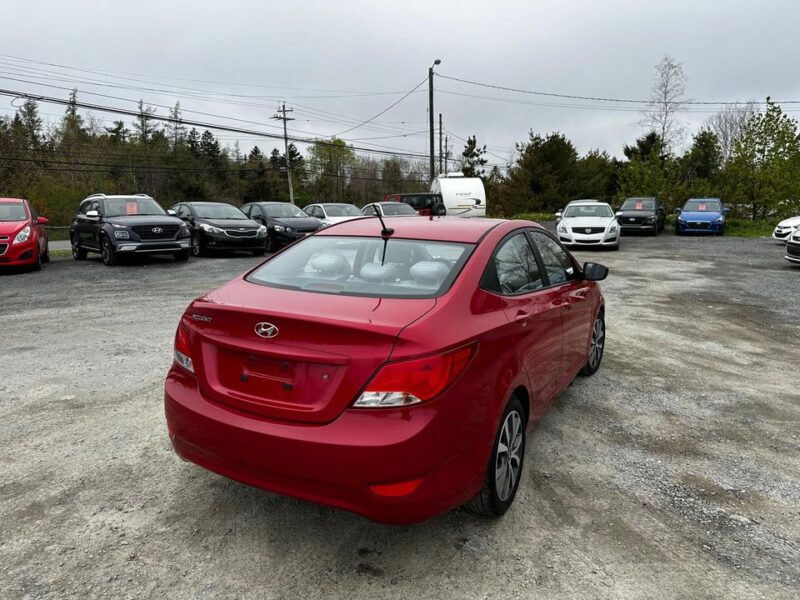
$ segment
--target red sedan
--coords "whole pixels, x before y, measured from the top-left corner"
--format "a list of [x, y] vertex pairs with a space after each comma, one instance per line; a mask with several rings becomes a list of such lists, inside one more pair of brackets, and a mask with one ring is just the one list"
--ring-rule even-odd
[[15, 266], [27, 266], [40, 271], [42, 262], [49, 262], [48, 237], [45, 227], [49, 220], [37, 215], [32, 205], [27, 200], [12, 198], [0, 198], [0, 267]]
[[384, 523], [419, 522], [463, 504], [481, 513], [497, 516], [505, 512], [514, 499], [523, 470], [525, 433], [578, 373], [589, 375], [598, 370], [605, 345], [604, 300], [596, 281], [605, 278], [608, 269], [593, 263], [581, 265], [547, 232], [532, 222], [458, 218], [426, 219], [387, 218], [385, 230], [374, 216], [331, 226], [285, 249], [253, 270], [191, 303], [182, 318], [175, 337], [175, 360], [165, 383], [165, 410], [171, 443], [181, 457], [222, 475], [266, 490], [354, 511]]

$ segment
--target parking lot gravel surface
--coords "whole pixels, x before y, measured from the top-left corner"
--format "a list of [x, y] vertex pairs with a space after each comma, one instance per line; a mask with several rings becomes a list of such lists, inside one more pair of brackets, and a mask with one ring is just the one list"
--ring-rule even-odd
[[357, 515], [278, 496], [228, 480], [179, 460], [170, 448], [163, 416], [162, 382], [171, 361], [174, 329], [187, 302], [258, 263], [254, 258], [206, 258], [177, 264], [166, 258], [107, 269], [97, 260], [55, 259], [40, 272], [0, 276], [0, 598], [410, 598], [797, 598], [800, 591], [800, 270], [785, 263], [781, 246], [765, 239], [661, 237], [626, 237], [619, 252], [579, 252], [578, 258], [608, 264], [612, 273], [605, 282], [608, 336], [605, 360], [596, 376], [576, 379], [529, 436], [524, 475], [514, 507], [500, 520], [487, 520], [460, 509], [420, 525], [401, 527], [377, 525]]

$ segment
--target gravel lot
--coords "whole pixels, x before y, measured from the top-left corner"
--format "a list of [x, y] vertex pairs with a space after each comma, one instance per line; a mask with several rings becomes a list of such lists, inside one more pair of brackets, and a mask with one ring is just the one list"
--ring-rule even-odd
[[460, 510], [415, 527], [381, 526], [351, 514], [265, 493], [227, 480], [180, 461], [170, 449], [163, 418], [162, 381], [170, 362], [174, 326], [189, 300], [257, 263], [253, 258], [194, 259], [182, 265], [163, 259], [109, 269], [96, 260], [54, 259], [41, 273], [0, 275], [0, 598], [365, 598], [595, 598], [682, 597], [797, 598], [800, 593], [800, 350], [800, 270], [784, 262], [782, 248], [768, 240], [678, 238], [667, 234], [657, 238], [624, 238], [621, 252], [580, 253], [581, 259], [602, 261], [613, 269], [605, 287], [609, 336], [604, 365], [595, 377], [575, 381], [529, 438], [527, 466], [515, 507], [501, 520], [489, 521]]

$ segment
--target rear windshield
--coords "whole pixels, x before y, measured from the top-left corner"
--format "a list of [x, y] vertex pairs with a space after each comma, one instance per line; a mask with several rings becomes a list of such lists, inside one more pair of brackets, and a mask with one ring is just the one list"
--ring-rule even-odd
[[362, 215], [358, 208], [350, 204], [326, 204], [324, 207], [326, 212], [329, 217], [360, 216]]
[[721, 204], [718, 200], [712, 199], [707, 200], [703, 199], [693, 199], [687, 201], [683, 208], [684, 211], [691, 212], [721, 212]]
[[399, 199], [402, 202], [407, 204], [416, 210], [427, 209], [431, 209], [438, 197], [432, 194], [422, 194], [418, 195], [400, 196]]
[[609, 205], [593, 204], [579, 205], [568, 206], [565, 210], [563, 215], [565, 218], [586, 217], [612, 217], [613, 213]]
[[403, 203], [385, 203], [380, 206], [382, 206], [383, 214], [388, 216], [403, 215], [416, 215], [415, 209], [407, 204]]
[[28, 219], [26, 209], [22, 203], [0, 203], [0, 221], [24, 221]]
[[108, 198], [104, 200], [104, 204], [105, 216], [110, 217], [144, 215], [161, 215], [165, 214], [164, 209], [154, 200], [150, 198], [132, 198]]
[[655, 210], [655, 200], [650, 198], [629, 198], [623, 204], [620, 210], [627, 211], [651, 211]]
[[221, 203], [217, 204], [196, 204], [192, 206], [198, 218], [228, 220], [243, 220], [247, 218], [239, 209], [231, 205]]
[[313, 236], [291, 246], [247, 276], [247, 281], [271, 287], [327, 293], [382, 298], [425, 298], [439, 296], [448, 289], [457, 276], [473, 249], [473, 244], [403, 239], [362, 237]]

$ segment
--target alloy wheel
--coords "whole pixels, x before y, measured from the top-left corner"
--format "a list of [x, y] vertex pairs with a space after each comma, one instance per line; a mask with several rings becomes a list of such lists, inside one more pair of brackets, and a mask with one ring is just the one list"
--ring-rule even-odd
[[599, 364], [603, 354], [605, 337], [605, 333], [604, 322], [601, 318], [597, 318], [594, 325], [590, 347], [589, 362], [589, 367], [594, 370]]
[[522, 424], [523, 420], [521, 416], [516, 410], [512, 410], [505, 418], [498, 441], [495, 465], [495, 484], [498, 497], [501, 501], [505, 501], [512, 495], [520, 476], [522, 462], [521, 451], [524, 433]]
[[198, 236], [193, 236], [191, 242], [191, 251], [193, 256], [199, 256], [201, 251], [200, 242]]

